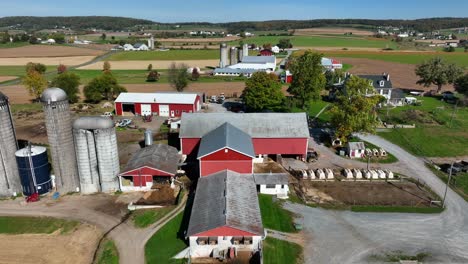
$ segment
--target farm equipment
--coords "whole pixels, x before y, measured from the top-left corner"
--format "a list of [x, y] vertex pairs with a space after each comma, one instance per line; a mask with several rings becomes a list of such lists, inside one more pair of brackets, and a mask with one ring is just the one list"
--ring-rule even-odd
[[38, 193], [34, 193], [31, 195], [26, 197], [26, 202], [28, 203], [35, 202], [39, 201], [39, 195]]

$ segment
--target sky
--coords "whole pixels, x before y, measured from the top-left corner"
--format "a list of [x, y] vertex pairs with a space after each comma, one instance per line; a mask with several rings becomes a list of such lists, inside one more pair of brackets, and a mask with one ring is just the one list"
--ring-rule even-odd
[[0, 0], [0, 17], [9, 16], [89, 16], [93, 15], [112, 16], [120, 16], [147, 19], [157, 22], [216, 22], [255, 21], [285, 19], [295, 19], [299, 20], [327, 18], [356, 18], [379, 19], [409, 19], [433, 17], [468, 17], [468, 0], [453, 0], [449, 1], [431, 0], [397, 0], [387, 1], [365, 0], [273, 0], [266, 1], [262, 0], [162, 0], [141, 1], [128, 0]]

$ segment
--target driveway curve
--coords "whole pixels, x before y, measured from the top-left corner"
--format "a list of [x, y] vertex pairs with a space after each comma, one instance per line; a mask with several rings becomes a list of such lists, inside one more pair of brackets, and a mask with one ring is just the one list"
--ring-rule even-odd
[[[394, 251], [400, 251], [410, 255], [424, 252], [430, 254], [426, 262], [449, 263], [468, 263], [468, 203], [449, 188], [446, 201], [447, 209], [440, 214], [367, 213], [356, 213], [348, 211], [336, 211], [313, 208], [291, 203], [286, 204], [286, 208], [300, 215], [304, 222], [304, 229], [312, 239], [305, 247], [305, 263], [362, 263], [371, 262], [369, 256]], [[382, 147], [397, 157], [400, 162], [390, 165], [384, 165], [393, 167], [399, 172], [424, 181], [438, 194], [442, 197], [445, 190], [445, 184], [425, 166], [423, 159], [412, 155], [401, 148], [375, 135], [358, 135], [364, 140]], [[320, 151], [321, 146], [317, 146]]]

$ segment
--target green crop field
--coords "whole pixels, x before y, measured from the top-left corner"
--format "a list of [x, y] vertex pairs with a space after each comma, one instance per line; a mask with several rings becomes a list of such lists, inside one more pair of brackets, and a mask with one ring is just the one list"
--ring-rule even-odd
[[468, 155], [468, 132], [468, 108], [460, 106], [454, 109], [454, 105], [443, 102], [439, 98], [427, 97], [421, 97], [422, 105], [418, 106], [408, 106], [398, 107], [387, 111], [383, 108], [380, 113], [380, 118], [388, 123], [405, 124], [416, 124], [416, 128], [412, 129], [391, 129], [387, 132], [381, 132], [379, 135], [394, 143], [399, 145], [415, 155], [430, 157], [450, 157]]
[[[254, 43], [257, 45], [262, 45], [268, 43], [275, 45], [279, 42], [280, 39], [285, 38], [291, 39], [292, 45], [299, 47], [352, 47], [375, 48], [396, 48], [396, 43], [386, 40], [369, 39], [357, 37], [353, 38], [349, 37], [331, 37], [326, 36], [322, 37], [318, 36], [261, 36], [257, 37], [253, 37], [242, 40], [246, 43]], [[234, 41], [229, 44], [238, 44], [238, 41]]]
[[418, 64], [423, 62], [423, 61], [433, 57], [440, 57], [450, 62], [455, 63], [461, 66], [468, 66], [468, 53], [460, 52], [449, 53], [445, 52], [432, 52], [410, 53], [403, 52], [399, 53], [393, 52], [386, 53], [376, 52], [365, 52], [361, 53], [357, 52], [326, 52], [325, 56], [335, 57], [350, 58], [362, 58], [378, 60], [401, 63], [406, 64]]
[[0, 66], [0, 76], [21, 76], [25, 75], [25, 66]]
[[25, 46], [30, 45], [28, 42], [9, 42], [5, 43], [0, 43], [0, 49], [3, 48], [12, 48]]
[[219, 59], [220, 50], [170, 50], [166, 51], [134, 51], [120, 52], [110, 56], [108, 60], [113, 61], [139, 60], [202, 60]]

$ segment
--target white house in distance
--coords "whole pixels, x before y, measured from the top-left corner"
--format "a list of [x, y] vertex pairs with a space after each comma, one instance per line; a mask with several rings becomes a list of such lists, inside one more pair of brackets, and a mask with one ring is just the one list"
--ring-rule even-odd
[[346, 147], [347, 153], [350, 158], [363, 158], [365, 154], [365, 144], [362, 142], [348, 142]]
[[209, 258], [236, 259], [245, 263], [254, 258], [260, 258], [262, 247], [262, 240], [265, 235], [261, 217], [255, 183], [252, 176], [245, 176], [229, 170], [225, 170], [203, 177], [199, 178], [187, 233], [189, 240], [189, 252], [190, 258]]

